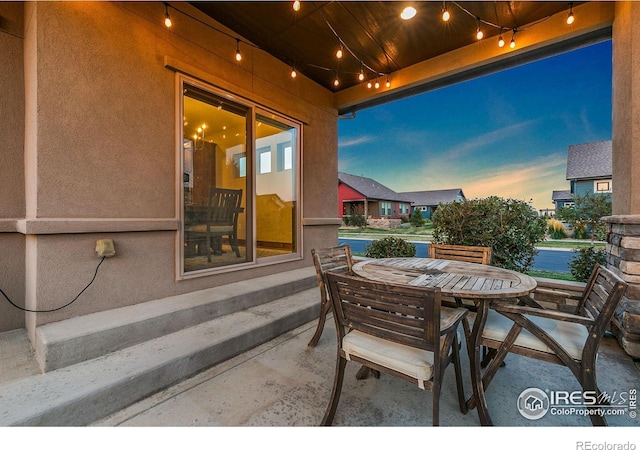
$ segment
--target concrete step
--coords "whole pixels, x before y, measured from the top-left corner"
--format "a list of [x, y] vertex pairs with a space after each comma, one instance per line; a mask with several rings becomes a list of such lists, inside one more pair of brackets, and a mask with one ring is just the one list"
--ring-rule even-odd
[[317, 286], [315, 271], [312, 267], [308, 267], [253, 279], [249, 282], [239, 282], [134, 305], [77, 317], [37, 327], [34, 346], [36, 358], [43, 373], [103, 356], [116, 351], [220, 317], [260, 305]]
[[228, 314], [88, 360], [0, 386], [0, 426], [85, 426], [94, 422], [234, 356], [283, 334], [317, 318], [319, 310], [319, 292], [316, 286], [239, 311]]

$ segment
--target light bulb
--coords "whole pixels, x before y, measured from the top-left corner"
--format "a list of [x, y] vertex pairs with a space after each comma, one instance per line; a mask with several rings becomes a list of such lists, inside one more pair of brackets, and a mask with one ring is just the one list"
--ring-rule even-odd
[[443, 11], [442, 18], [443, 21], [446, 22], [450, 20], [450, 14], [447, 8], [445, 7]]
[[514, 38], [512, 38], [510, 44], [510, 48], [515, 48], [516, 44]]
[[364, 78], [364, 74], [362, 70], [361, 71], [358, 76], [358, 79], [361, 81], [363, 81], [365, 77]]
[[567, 24], [571, 25], [575, 20], [575, 16], [574, 18], [573, 12], [570, 12], [567, 18]]
[[171, 28], [172, 24], [172, 23], [168, 10], [168, 6], [169, 5], [165, 4], [165, 16], [164, 23], [167, 28]]
[[242, 56], [239, 50], [237, 50], [236, 53], [235, 57], [236, 61], [240, 62], [242, 60]]
[[375, 85], [375, 89], [378, 89], [380, 86], [379, 82], [376, 80], [374, 87]]
[[343, 57], [343, 51], [341, 46], [337, 51], [336, 53], [336, 57], [339, 59]]
[[478, 27], [476, 36], [477, 40], [481, 40], [482, 39], [484, 35], [483, 36], [483, 31], [479, 28]]
[[404, 20], [409, 20], [416, 16], [417, 10], [412, 6], [406, 6], [402, 11], [400, 15], [400, 17]]
[[372, 83], [369, 81], [367, 84], [367, 88], [370, 88], [368, 89], [372, 88]]
[[504, 47], [505, 43], [505, 42], [502, 36], [500, 36], [499, 39], [498, 45], [500, 48]]
[[388, 78], [386, 82], [386, 86], [387, 88], [391, 87], [391, 84]]
[[291, 76], [292, 78], [296, 78], [297, 74], [296, 70], [293, 68], [292, 67]]
[[333, 86], [337, 86], [335, 87], [339, 86], [340, 83], [338, 78], [336, 77], [334, 80], [333, 84], [335, 85]]
[[301, 2], [299, 0], [295, 0], [293, 3], [293, 10], [295, 11], [299, 11], [301, 6]]

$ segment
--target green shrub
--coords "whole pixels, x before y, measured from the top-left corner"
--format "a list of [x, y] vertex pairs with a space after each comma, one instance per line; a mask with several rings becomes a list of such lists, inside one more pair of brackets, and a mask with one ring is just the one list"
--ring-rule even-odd
[[415, 245], [401, 238], [389, 236], [382, 239], [374, 240], [366, 246], [365, 251], [366, 251], [365, 256], [372, 258], [401, 257], [413, 257], [416, 253], [416, 249]]
[[410, 222], [415, 228], [424, 226], [424, 218], [421, 211], [418, 209], [414, 209], [410, 219]]
[[546, 220], [538, 215], [526, 202], [513, 199], [505, 199], [494, 196], [482, 199], [465, 200], [446, 204], [441, 204], [432, 216], [433, 226], [433, 242], [456, 245], [487, 246], [492, 248], [492, 265], [518, 271], [525, 272], [531, 268], [536, 254], [535, 245], [544, 239], [547, 228]]
[[592, 246], [574, 250], [575, 256], [569, 263], [570, 270], [572, 275], [576, 281], [586, 282], [589, 278], [596, 264], [596, 263], [601, 265], [606, 266], [606, 251], [603, 249], [597, 249]]
[[352, 214], [349, 221], [350, 225], [356, 227], [362, 228], [366, 227], [367, 223], [366, 218], [361, 214]]
[[581, 221], [576, 221], [574, 224], [574, 231], [573, 235], [574, 239], [586, 239], [589, 237], [587, 228], [587, 224]]

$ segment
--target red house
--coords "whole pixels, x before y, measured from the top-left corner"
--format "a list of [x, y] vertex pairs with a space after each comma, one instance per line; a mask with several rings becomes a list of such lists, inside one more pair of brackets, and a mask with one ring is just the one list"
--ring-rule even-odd
[[338, 213], [340, 218], [354, 214], [361, 214], [368, 218], [392, 218], [409, 217], [411, 213], [411, 204], [404, 197], [373, 179], [344, 173], [338, 173]]

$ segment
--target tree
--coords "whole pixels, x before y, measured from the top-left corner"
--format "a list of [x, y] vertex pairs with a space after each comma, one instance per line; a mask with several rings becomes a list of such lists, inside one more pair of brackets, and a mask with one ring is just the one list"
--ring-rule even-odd
[[596, 194], [588, 192], [583, 195], [574, 195], [574, 207], [564, 207], [559, 210], [557, 216], [560, 220], [565, 220], [573, 225], [575, 230], [582, 224], [589, 225], [591, 241], [595, 240], [596, 235], [604, 235], [604, 225], [601, 221], [601, 218], [612, 214], [612, 203], [610, 194]]
[[476, 246], [487, 246], [492, 248], [492, 265], [522, 272], [529, 270], [537, 253], [535, 245], [545, 238], [547, 223], [529, 204], [523, 201], [493, 197], [441, 204], [432, 217], [434, 243]]
[[415, 227], [420, 227], [424, 226], [424, 218], [420, 210], [416, 208], [413, 212], [410, 218], [410, 223]]

